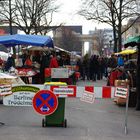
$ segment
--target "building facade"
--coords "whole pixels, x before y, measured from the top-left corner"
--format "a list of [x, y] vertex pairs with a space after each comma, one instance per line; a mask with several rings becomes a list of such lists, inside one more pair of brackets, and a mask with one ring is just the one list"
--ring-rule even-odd
[[75, 50], [75, 53], [81, 55], [82, 53], [82, 43], [79, 37], [81, 34], [82, 36], [82, 26], [63, 26], [58, 28], [54, 31], [53, 32], [53, 36], [54, 44], [59, 47], [68, 51], [74, 52]]
[[95, 41], [91, 42], [90, 41], [89, 48], [89, 52], [91, 55], [94, 54], [99, 55], [103, 55], [107, 56], [111, 54], [113, 51], [113, 45], [114, 41], [113, 41], [114, 39], [113, 34], [113, 30], [111, 29], [96, 29], [93, 31], [88, 31], [90, 32], [88, 33], [93, 35], [93, 40]]
[[[126, 41], [129, 37], [132, 37], [140, 35], [140, 18], [128, 29], [122, 36], [123, 40], [122, 38], [123, 43], [122, 41], [123, 44], [125, 40]], [[123, 26], [124, 30], [125, 29], [133, 23], [135, 19], [130, 19], [127, 24], [128, 25]]]

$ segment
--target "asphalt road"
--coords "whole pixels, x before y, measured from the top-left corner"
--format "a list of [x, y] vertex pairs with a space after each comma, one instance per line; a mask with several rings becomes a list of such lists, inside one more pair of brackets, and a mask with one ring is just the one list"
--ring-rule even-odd
[[0, 140], [140, 140], [140, 112], [135, 110], [135, 108], [129, 108], [128, 115], [128, 134], [125, 136], [124, 131], [125, 107], [119, 107], [110, 99], [96, 99], [94, 103], [92, 104], [87, 103], [83, 102], [78, 98], [67, 98], [66, 100], [65, 113], [65, 117], [68, 123], [68, 128], [56, 127], [47, 127], [43, 128], [41, 123], [43, 117], [35, 112], [32, 107], [11, 107], [0, 105], [0, 121], [6, 124], [0, 127]]

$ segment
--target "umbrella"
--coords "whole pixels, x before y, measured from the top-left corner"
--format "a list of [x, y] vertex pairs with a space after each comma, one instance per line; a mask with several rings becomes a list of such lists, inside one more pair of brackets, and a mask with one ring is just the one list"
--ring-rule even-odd
[[26, 45], [41, 46], [45, 46], [54, 48], [53, 47], [53, 39], [52, 41], [51, 37], [47, 36], [35, 35], [26, 35], [16, 34], [14, 35], [8, 35], [0, 36], [0, 44], [2, 44], [8, 47], [8, 46], [12, 47], [11, 46], [22, 45]]
[[136, 37], [131, 37], [126, 40], [124, 44], [124, 47], [132, 46], [132, 47], [136, 46], [140, 44], [140, 36], [134, 36]]
[[119, 54], [125, 55], [129, 54], [133, 54], [137, 52], [136, 50], [128, 49], [121, 51]]
[[123, 55], [126, 55], [133, 54], [137, 52], [137, 50], [131, 49], [127, 49], [120, 52], [114, 54], [117, 55], [121, 55], [119, 54]]

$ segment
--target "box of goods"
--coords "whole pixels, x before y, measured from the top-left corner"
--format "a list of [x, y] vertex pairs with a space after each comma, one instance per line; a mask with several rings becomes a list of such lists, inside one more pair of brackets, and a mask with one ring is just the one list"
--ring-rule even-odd
[[[128, 86], [129, 82], [129, 80], [115, 80], [115, 86], [118, 87], [122, 87], [126, 88]], [[119, 105], [124, 106], [126, 103], [126, 98], [116, 97], [114, 99], [114, 103], [115, 101], [117, 105]]]
[[0, 85], [7, 85], [12, 84], [12, 79], [2, 78], [0, 78]]

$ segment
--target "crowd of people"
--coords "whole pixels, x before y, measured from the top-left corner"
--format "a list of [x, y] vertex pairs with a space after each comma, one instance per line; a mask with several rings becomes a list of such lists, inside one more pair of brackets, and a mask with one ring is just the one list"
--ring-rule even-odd
[[[41, 83], [44, 83], [45, 79], [45, 74], [44, 72], [45, 68], [55, 68], [62, 67], [66, 65], [71, 65], [71, 59], [69, 54], [61, 52], [53, 51], [32, 51], [24, 50], [23, 49], [22, 54], [14, 56], [16, 55], [9, 55], [9, 56], [6, 62], [2, 61], [0, 57], [0, 66], [3, 71], [10, 71], [8, 70], [12, 67], [17, 68], [27, 68], [38, 69], [39, 71], [39, 75], [40, 75], [39, 79], [41, 79]], [[75, 71], [78, 71], [80, 74], [80, 78], [83, 80], [90, 80], [94, 81], [103, 79], [108, 77], [108, 73], [113, 69], [117, 67], [123, 67], [126, 60], [126, 58], [121, 55], [115, 56], [117, 55], [112, 54], [111, 57], [107, 57], [95, 55], [89, 56], [87, 53], [86, 55], [77, 59], [76, 65], [78, 69]]]
[[84, 80], [90, 80], [94, 81], [104, 79], [102, 78], [106, 78], [108, 77], [108, 73], [113, 69], [117, 67], [124, 67], [124, 64], [126, 60], [126, 58], [125, 58], [121, 55], [115, 56], [117, 55], [112, 54], [111, 57], [107, 57], [95, 55], [92, 55], [90, 58], [87, 53], [84, 57], [78, 59], [77, 64], [79, 71], [81, 75], [81, 79]]

